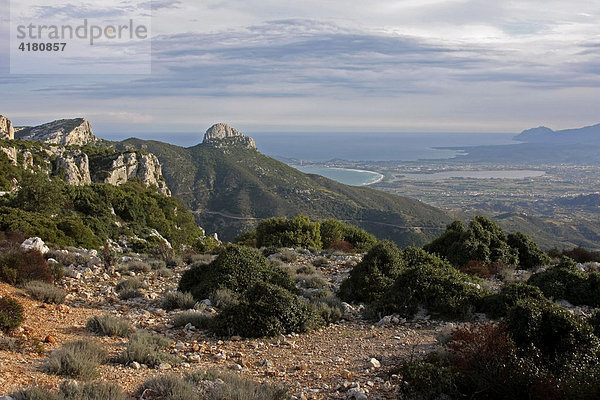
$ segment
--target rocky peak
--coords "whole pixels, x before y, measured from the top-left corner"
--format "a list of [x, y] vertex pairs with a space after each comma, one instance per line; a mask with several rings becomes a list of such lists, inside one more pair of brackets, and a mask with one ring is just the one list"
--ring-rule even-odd
[[91, 125], [89, 121], [83, 118], [76, 119], [66, 119], [58, 120], [34, 127], [27, 127], [18, 129], [17, 134], [18, 138], [24, 140], [34, 140], [52, 144], [67, 145], [84, 145], [98, 141], [98, 139], [93, 133]]
[[0, 116], [0, 139], [14, 140], [14, 129], [12, 124], [10, 120], [5, 117], [1, 115]]
[[230, 143], [240, 144], [246, 147], [256, 149], [255, 141], [250, 137], [242, 133], [228, 125], [223, 123], [219, 123], [214, 125], [206, 131], [203, 142], [206, 143], [217, 143], [222, 144], [232, 142]]

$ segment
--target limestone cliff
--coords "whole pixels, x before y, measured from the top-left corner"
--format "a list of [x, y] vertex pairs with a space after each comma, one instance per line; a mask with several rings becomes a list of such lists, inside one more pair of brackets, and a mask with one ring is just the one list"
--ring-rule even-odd
[[92, 183], [90, 172], [88, 155], [79, 150], [73, 150], [75, 151], [65, 152], [60, 155], [58, 155], [55, 161], [53, 174], [62, 178], [70, 185], [84, 185]]
[[13, 140], [14, 138], [14, 129], [12, 124], [10, 120], [5, 117], [1, 115], [0, 116], [0, 139], [7, 140]]
[[250, 137], [244, 134], [224, 123], [219, 123], [214, 125], [206, 131], [204, 138], [203, 143], [210, 143], [220, 147], [224, 145], [233, 144], [243, 145], [244, 147], [256, 149], [255, 141]]
[[98, 139], [93, 133], [90, 122], [83, 118], [67, 119], [58, 120], [34, 127], [20, 127], [16, 129], [16, 138], [24, 140], [32, 140], [39, 141], [50, 144], [57, 144], [65, 146], [76, 145], [84, 145], [96, 142]]
[[92, 178], [94, 182], [108, 183], [114, 185], [121, 185], [133, 179], [138, 179], [148, 186], [154, 186], [158, 187], [160, 193], [170, 197], [171, 193], [164, 180], [160, 163], [155, 155], [135, 152], [126, 152], [110, 156], [106, 159], [102, 160], [103, 167], [94, 171]]

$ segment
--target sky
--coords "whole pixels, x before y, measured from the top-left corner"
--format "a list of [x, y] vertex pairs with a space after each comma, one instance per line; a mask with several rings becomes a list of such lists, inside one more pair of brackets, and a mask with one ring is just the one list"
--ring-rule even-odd
[[[60, 118], [87, 117], [98, 135], [107, 138], [134, 136], [160, 139], [203, 132], [215, 122], [226, 122], [244, 132], [515, 132], [542, 125], [560, 129], [600, 123], [600, 9], [596, 0], [499, 1], [495, 0], [302, 0], [163, 0], [130, 2], [111, 0], [91, 6], [68, 0], [40, 2], [34, 13], [48, 21], [58, 18], [99, 18], [124, 17], [144, 9], [152, 9], [152, 74], [142, 75], [94, 75], [60, 74], [26, 75], [8, 70], [8, 12], [0, 12], [0, 112], [18, 125], [37, 124]], [[8, 10], [8, 0], [0, 0], [0, 11]], [[22, 2], [12, 2], [13, 14]], [[80, 58], [70, 60], [76, 68]]]

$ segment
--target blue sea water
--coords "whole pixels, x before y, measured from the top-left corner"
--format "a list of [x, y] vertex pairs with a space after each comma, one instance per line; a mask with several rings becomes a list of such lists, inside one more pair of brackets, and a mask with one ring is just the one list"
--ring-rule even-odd
[[340, 159], [352, 161], [416, 161], [420, 159], [445, 159], [452, 158], [461, 153], [457, 150], [441, 148], [446, 147], [465, 147], [472, 146], [514, 144], [515, 133], [365, 133], [251, 133], [262, 153], [278, 158], [288, 158], [309, 161], [328, 161], [334, 159]]

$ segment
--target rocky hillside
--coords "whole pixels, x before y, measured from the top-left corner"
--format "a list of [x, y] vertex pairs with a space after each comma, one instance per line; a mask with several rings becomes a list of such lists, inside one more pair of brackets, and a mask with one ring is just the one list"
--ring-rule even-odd
[[305, 174], [279, 161], [262, 154], [249, 144], [251, 139], [230, 127], [218, 125], [208, 130], [204, 142], [194, 147], [184, 148], [160, 142], [130, 139], [121, 143], [120, 148], [124, 150], [137, 149], [155, 154], [162, 164], [167, 184], [175, 195], [196, 213], [197, 219], [207, 230], [219, 232], [221, 239], [230, 240], [242, 231], [254, 226], [257, 220], [274, 216], [292, 217], [302, 213], [315, 219], [332, 217], [356, 224], [383, 238], [389, 238], [402, 245], [422, 244], [440, 232], [451, 219], [445, 212], [412, 199], [388, 194], [368, 188], [348, 186], [319, 176]]
[[526, 130], [514, 138], [518, 141], [534, 143], [592, 143], [597, 145], [600, 141], [600, 124], [596, 124], [596, 125], [580, 128], [560, 130], [556, 131], [544, 126]]
[[15, 131], [16, 139], [41, 141], [42, 142], [67, 146], [73, 145], [80, 146], [97, 142], [98, 138], [93, 133], [90, 122], [83, 118], [67, 119], [58, 120], [33, 127], [17, 127]]
[[[161, 166], [156, 156], [136, 151], [120, 152], [105, 146], [89, 146], [100, 142], [92, 133], [91, 123], [84, 119], [56, 121], [33, 128], [17, 128], [17, 140], [0, 143], [0, 151], [6, 155], [6, 161], [14, 166], [41, 171], [60, 178], [71, 185], [86, 185], [92, 183], [106, 183], [114, 185], [121, 185], [134, 180], [139, 180], [147, 186], [157, 187], [160, 194], [171, 196], [162, 174]], [[6, 133], [12, 129], [11, 121], [1, 116], [0, 121], [0, 133], [4, 125]], [[13, 189], [4, 187], [5, 191]], [[11, 135], [5, 135], [6, 140]]]

